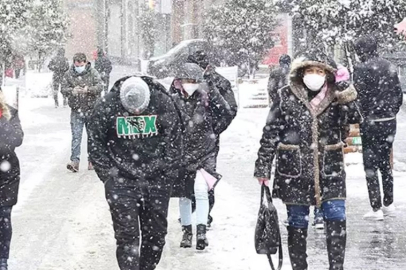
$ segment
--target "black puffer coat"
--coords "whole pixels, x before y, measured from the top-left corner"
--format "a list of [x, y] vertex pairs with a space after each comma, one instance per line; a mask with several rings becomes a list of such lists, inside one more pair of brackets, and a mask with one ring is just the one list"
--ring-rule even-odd
[[196, 91], [192, 96], [186, 99], [179, 92], [175, 87], [173, 83], [170, 89], [178, 108], [181, 112], [183, 123], [183, 146], [184, 151], [183, 164], [186, 164], [180, 168], [179, 176], [175, 181], [172, 193], [172, 197], [186, 197], [190, 198], [193, 194], [194, 181], [196, 176], [197, 169], [204, 169], [211, 174], [219, 179], [222, 177], [216, 173], [216, 146], [217, 134], [221, 134], [222, 125], [216, 124], [216, 119], [223, 117], [230, 118], [234, 114], [229, 105], [215, 87], [210, 87], [205, 84], [201, 84], [201, 88]]
[[110, 60], [107, 56], [105, 56], [102, 54], [98, 54], [98, 57], [95, 62], [95, 68], [99, 73], [102, 79], [107, 78], [109, 77], [112, 70], [112, 64]]
[[89, 120], [89, 157], [100, 179], [104, 182], [109, 181], [131, 181], [143, 185], [170, 185], [176, 173], [177, 165], [181, 160], [181, 149], [180, 116], [176, 109], [173, 101], [162, 85], [148, 77], [141, 77], [148, 85], [151, 91], [151, 96], [148, 108], [140, 115], [132, 115], [123, 107], [120, 97], [120, 85], [127, 77], [116, 82], [108, 95], [98, 101]]
[[287, 204], [310, 205], [320, 205], [322, 201], [337, 199], [342, 199], [346, 197], [345, 173], [343, 159], [343, 139], [341, 135], [344, 127], [351, 123], [356, 123], [361, 119], [355, 100], [357, 96], [355, 90], [352, 86], [341, 92], [337, 92], [334, 76], [330, 75], [327, 95], [316, 109], [312, 108], [309, 101], [307, 88], [303, 85], [303, 71], [306, 66], [318, 66], [333, 73], [336, 67], [334, 62], [325, 56], [318, 54], [303, 54], [293, 62], [291, 73], [291, 81], [290, 85], [280, 89], [273, 103], [264, 129], [255, 169], [255, 177], [262, 178], [270, 178], [272, 161], [276, 156], [275, 178], [273, 188], [273, 195]]
[[359, 40], [356, 44], [356, 50], [363, 62], [355, 66], [354, 73], [354, 85], [358, 92], [358, 96], [361, 106], [363, 115], [367, 121], [378, 121], [394, 119], [399, 111], [403, 101], [403, 95], [399, 80], [397, 67], [392, 64], [388, 61], [378, 56], [376, 40], [374, 38], [364, 37]]
[[277, 67], [273, 69], [272, 69], [269, 77], [268, 86], [268, 90], [269, 98], [270, 102], [272, 102], [276, 99], [277, 91], [288, 84], [289, 72], [289, 67]]
[[[20, 180], [20, 169], [19, 160], [15, 152], [15, 148], [21, 145], [23, 140], [23, 133], [17, 110], [6, 105], [8, 107], [3, 110], [3, 114], [0, 120], [0, 163], [1, 167], [0, 174], [0, 206], [14, 206], [17, 202]], [[10, 118], [8, 120], [5, 114], [9, 114]]]

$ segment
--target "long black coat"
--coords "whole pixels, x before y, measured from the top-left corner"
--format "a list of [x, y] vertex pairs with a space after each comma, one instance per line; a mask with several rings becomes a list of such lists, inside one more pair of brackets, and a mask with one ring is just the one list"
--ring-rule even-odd
[[335, 87], [330, 85], [326, 97], [316, 109], [312, 108], [308, 100], [308, 93], [303, 84], [291, 83], [290, 85], [280, 89], [273, 103], [264, 129], [255, 169], [255, 177], [270, 178], [272, 161], [276, 156], [276, 164], [273, 191], [274, 196], [283, 200], [285, 204], [315, 205], [327, 200], [342, 199], [346, 197], [345, 173], [343, 159], [343, 143], [341, 135], [344, 127], [350, 123], [357, 123], [361, 118], [355, 102], [356, 92], [352, 86], [337, 96]]
[[212, 87], [216, 87], [221, 95], [228, 104], [230, 109], [230, 113], [224, 114], [220, 114], [214, 115], [214, 123], [217, 127], [215, 129], [217, 133], [215, 135], [217, 136], [216, 143], [216, 149], [215, 153], [216, 161], [220, 150], [220, 134], [226, 130], [237, 115], [238, 107], [235, 97], [234, 91], [233, 91], [231, 83], [224, 77], [215, 71], [210, 72], [205, 74], [205, 80], [207, 81], [208, 85]]
[[194, 190], [194, 182], [197, 170], [203, 169], [220, 179], [220, 175], [216, 173], [216, 144], [217, 138], [216, 134], [220, 134], [222, 126], [215, 121], [222, 117], [231, 117], [233, 113], [229, 105], [225, 100], [216, 87], [209, 87], [210, 91], [206, 91], [203, 87], [198, 90], [190, 97], [186, 99], [179, 92], [172, 83], [170, 90], [177, 105], [177, 107], [181, 112], [183, 123], [183, 144], [184, 154], [182, 164], [185, 164], [179, 170], [179, 176], [175, 181], [172, 192], [172, 197], [192, 197]]
[[11, 116], [9, 120], [3, 115], [0, 119], [0, 162], [1, 166], [0, 175], [0, 206], [14, 206], [17, 202], [20, 179], [20, 167], [19, 160], [15, 152], [15, 148], [21, 145], [23, 140], [23, 133], [17, 110], [11, 107], [7, 107]]

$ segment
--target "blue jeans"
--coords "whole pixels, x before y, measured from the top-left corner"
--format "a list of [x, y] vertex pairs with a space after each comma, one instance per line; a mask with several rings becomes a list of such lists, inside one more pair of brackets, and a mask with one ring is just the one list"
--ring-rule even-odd
[[[307, 229], [309, 220], [310, 206], [298, 205], [287, 205], [287, 209], [289, 226], [299, 229]], [[346, 220], [346, 215], [345, 200], [333, 200], [331, 201], [327, 201], [322, 204], [320, 210], [322, 214], [325, 221], [342, 221]]]
[[81, 145], [84, 127], [86, 126], [86, 130], [87, 128], [89, 117], [89, 113], [84, 113], [75, 111], [71, 111], [71, 128], [72, 136], [71, 157], [71, 161], [78, 162], [80, 161], [81, 149]]
[[[203, 177], [200, 172], [197, 172], [195, 181], [194, 186], [194, 190], [196, 202], [196, 221], [197, 225], [207, 225], [207, 223], [209, 212], [209, 205], [208, 186], [206, 181]], [[179, 202], [179, 206], [181, 221], [182, 226], [186, 226], [191, 225], [192, 221], [192, 200], [185, 198], [180, 198]]]

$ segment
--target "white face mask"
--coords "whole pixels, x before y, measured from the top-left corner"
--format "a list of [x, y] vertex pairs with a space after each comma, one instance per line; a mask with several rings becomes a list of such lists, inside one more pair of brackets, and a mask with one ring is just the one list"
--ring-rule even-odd
[[193, 84], [190, 83], [186, 84], [182, 84], [183, 88], [188, 95], [191, 96], [193, 95], [195, 91], [199, 89], [199, 84]]
[[75, 66], [75, 70], [79, 73], [83, 73], [85, 70], [86, 66]]
[[319, 91], [323, 86], [325, 84], [326, 78], [327, 77], [316, 74], [307, 74], [309, 75], [305, 75], [303, 79], [304, 84], [312, 91]]

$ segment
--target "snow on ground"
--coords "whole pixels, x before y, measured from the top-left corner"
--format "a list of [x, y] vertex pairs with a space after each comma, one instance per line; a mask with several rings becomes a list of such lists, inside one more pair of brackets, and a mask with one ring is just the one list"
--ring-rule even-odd
[[[70, 137], [69, 108], [54, 108], [52, 99], [32, 99], [24, 96], [20, 104], [20, 116], [26, 137], [23, 146], [18, 149], [22, 170], [22, 179], [18, 203], [13, 214], [14, 231], [9, 269], [22, 270], [113, 270], [118, 268], [115, 258], [115, 247], [112, 224], [104, 194], [103, 186], [94, 173], [86, 170], [86, 153], [82, 152], [81, 171], [77, 174], [69, 173], [65, 167], [69, 159]], [[268, 110], [264, 109], [241, 109], [236, 119], [222, 137], [218, 168], [223, 177], [216, 190], [216, 203], [213, 213], [214, 220], [213, 227], [208, 233], [210, 244], [207, 250], [199, 252], [194, 249], [180, 249], [181, 229], [178, 220], [178, 199], [171, 200], [169, 214], [169, 232], [162, 260], [157, 270], [229, 270], [270, 269], [265, 256], [256, 254], [254, 247], [254, 231], [259, 202], [260, 187], [252, 175], [260, 138]], [[380, 222], [370, 222], [362, 220], [362, 215], [370, 209], [360, 154], [346, 156], [352, 165], [347, 166], [347, 189], [348, 237], [346, 269], [357, 270], [406, 269], [404, 254], [406, 250], [406, 237], [404, 233], [406, 202], [406, 182], [402, 180], [406, 175], [403, 171], [395, 171], [395, 199], [398, 210], [398, 217]], [[310, 269], [315, 270], [327, 269], [327, 258], [324, 233], [309, 229], [308, 249]], [[284, 251], [284, 269], [290, 269], [286, 240], [286, 229], [282, 228]], [[281, 222], [286, 218], [286, 209], [279, 200], [275, 200]], [[133, 70], [129, 68], [121, 68], [114, 75], [114, 80], [123, 75], [132, 74]], [[406, 130], [401, 124], [397, 136], [401, 140]], [[401, 160], [403, 156], [395, 149], [395, 158]]]

